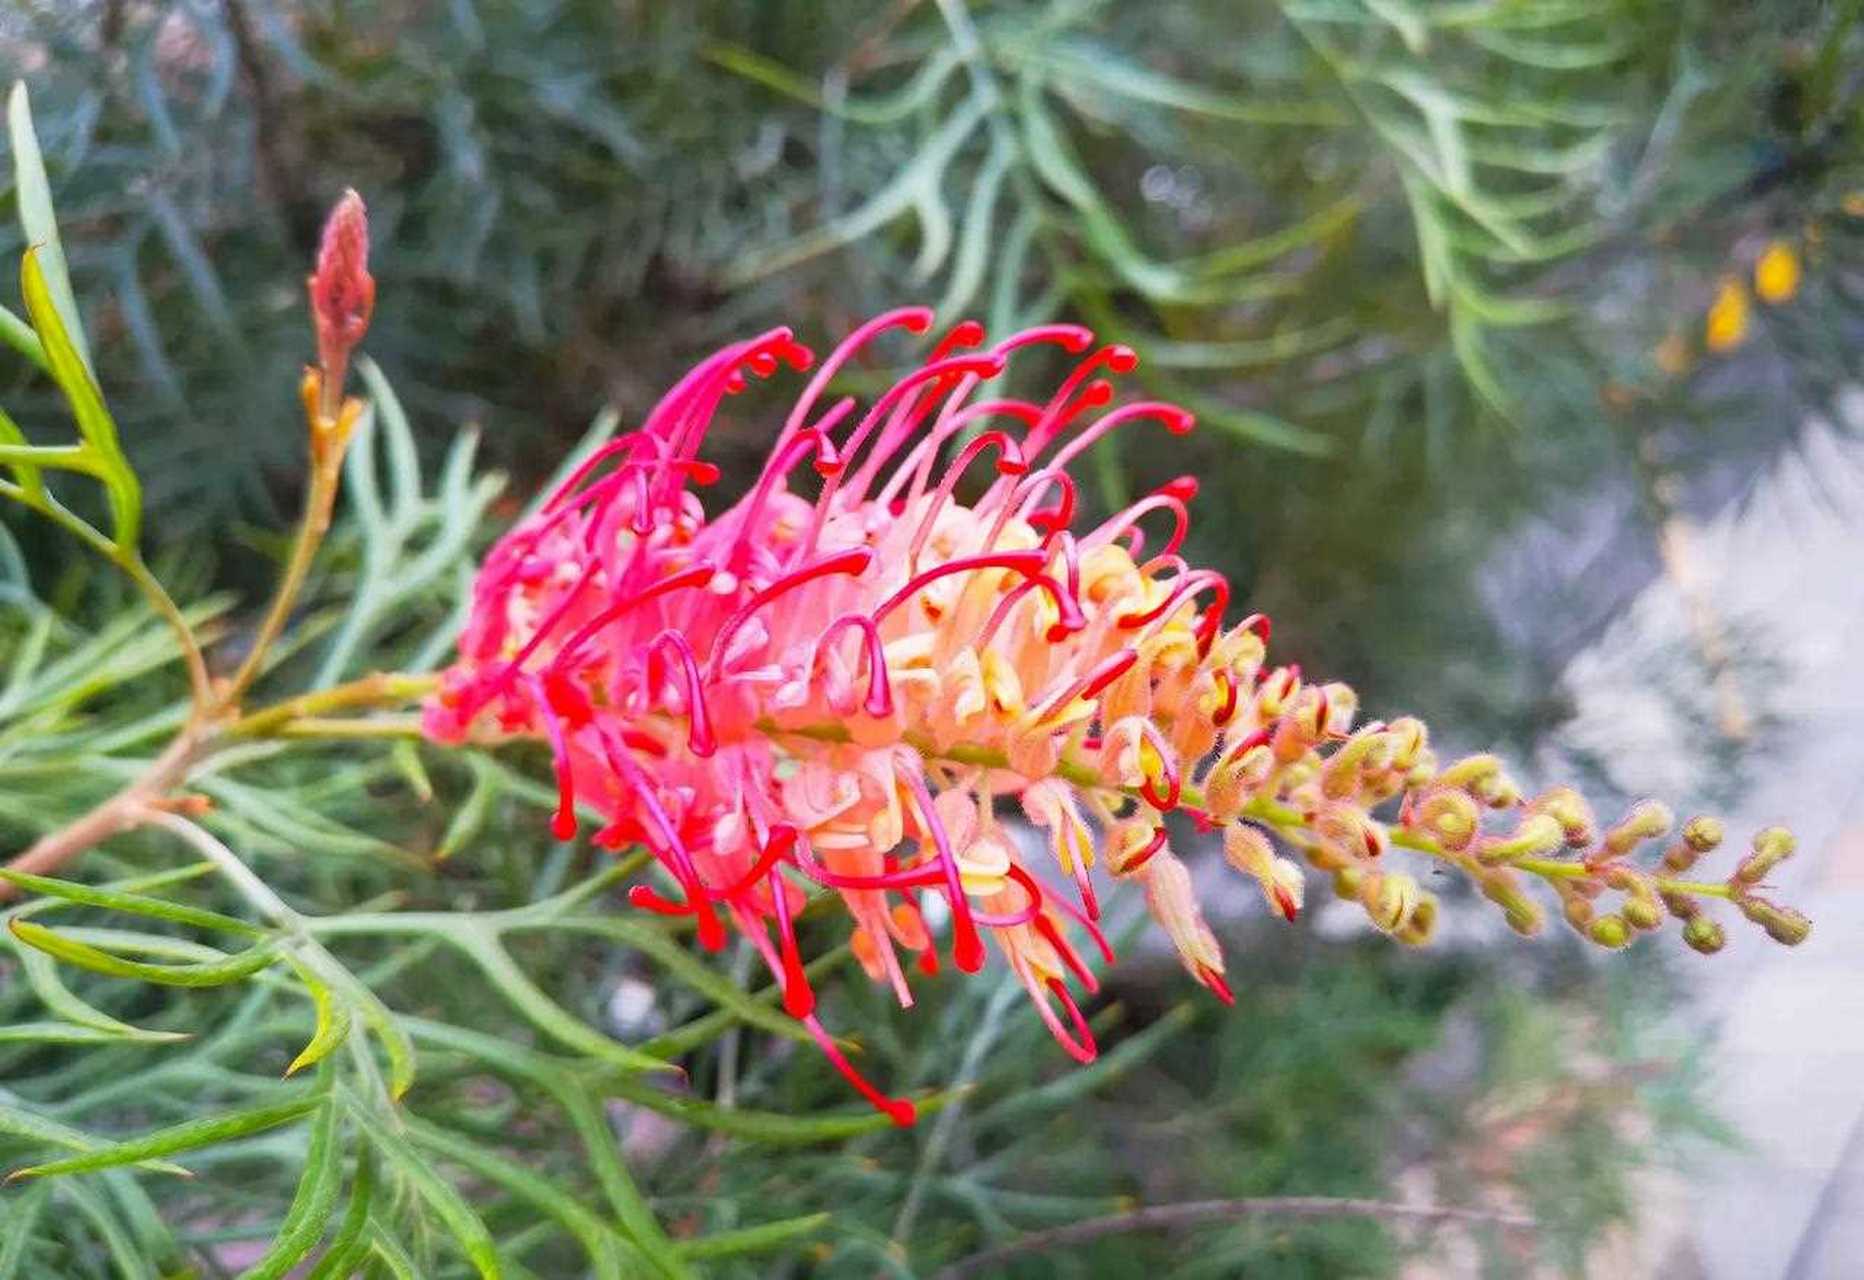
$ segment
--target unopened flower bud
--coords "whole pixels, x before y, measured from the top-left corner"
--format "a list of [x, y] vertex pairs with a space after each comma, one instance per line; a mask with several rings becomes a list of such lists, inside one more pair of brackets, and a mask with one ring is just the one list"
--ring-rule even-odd
[[1519, 803], [1521, 798], [1519, 787], [1505, 772], [1499, 758], [1488, 754], [1479, 754], [1462, 759], [1446, 768], [1437, 778], [1443, 785], [1461, 788], [1482, 803], [1492, 808], [1507, 808]]
[[1328, 804], [1318, 812], [1312, 824], [1313, 833], [1332, 846], [1342, 856], [1348, 858], [1380, 858], [1387, 849], [1389, 840], [1385, 826], [1351, 804]]
[[1623, 948], [1631, 940], [1632, 931], [1623, 917], [1613, 913], [1593, 919], [1587, 930], [1587, 936], [1595, 943], [1611, 949]]
[[1320, 736], [1327, 738], [1345, 737], [1349, 733], [1359, 705], [1358, 695], [1352, 687], [1342, 682], [1331, 682], [1319, 690], [1324, 702], [1317, 708], [1316, 727]]
[[1312, 728], [1312, 716], [1303, 717], [1298, 710], [1280, 717], [1270, 740], [1270, 747], [1278, 764], [1287, 766], [1303, 759], [1320, 740]]
[[1407, 825], [1431, 836], [1446, 850], [1459, 851], [1468, 847], [1480, 831], [1481, 814], [1476, 802], [1464, 791], [1447, 787], [1433, 789], [1422, 796], [1412, 807]]
[[1685, 943], [1700, 954], [1709, 955], [1718, 952], [1725, 944], [1726, 937], [1723, 926], [1706, 916], [1698, 916], [1687, 921], [1683, 927], [1682, 934]]
[[1496, 756], [1488, 754], [1477, 754], [1460, 759], [1444, 769], [1438, 776], [1438, 780], [1442, 785], [1469, 791], [1472, 795], [1476, 794], [1476, 789], [1502, 773], [1502, 763]]
[[1277, 782], [1288, 791], [1295, 791], [1314, 781], [1319, 771], [1319, 757], [1311, 751], [1299, 759], [1282, 765], [1276, 775]]
[[1266, 724], [1280, 717], [1290, 701], [1296, 697], [1302, 688], [1298, 671], [1289, 667], [1284, 666], [1276, 668], [1265, 676], [1257, 690], [1256, 709], [1258, 722]]
[[1699, 854], [1710, 852], [1717, 848], [1724, 838], [1723, 824], [1716, 818], [1704, 815], [1692, 818], [1685, 826], [1681, 834], [1684, 842], [1693, 851]]
[[1792, 855], [1798, 845], [1795, 838], [1787, 828], [1775, 826], [1764, 829], [1754, 836], [1752, 846], [1753, 852], [1739, 864], [1733, 877], [1743, 885], [1755, 885], [1760, 883], [1774, 867]]
[[1504, 809], [1513, 807], [1521, 803], [1522, 793], [1518, 784], [1504, 772], [1486, 780], [1475, 789], [1476, 797], [1493, 809]]
[[1206, 923], [1193, 889], [1189, 871], [1170, 849], [1160, 849], [1145, 865], [1144, 879], [1148, 909], [1173, 942], [1186, 969], [1199, 981], [1219, 992], [1228, 991], [1221, 985], [1224, 963], [1218, 943]]
[[1379, 772], [1360, 776], [1360, 799], [1368, 807], [1375, 807], [1407, 790], [1407, 784], [1403, 776], [1386, 769]]
[[1360, 887], [1359, 899], [1373, 925], [1388, 933], [1396, 932], [1405, 922], [1418, 903], [1420, 890], [1415, 878], [1402, 874], [1371, 873], [1366, 876]]
[[1340, 867], [1332, 873], [1332, 889], [1340, 900], [1355, 901], [1359, 899], [1367, 873], [1360, 865], [1348, 865]]
[[1226, 826], [1223, 832], [1223, 846], [1226, 858], [1232, 867], [1248, 875], [1259, 877], [1266, 874], [1276, 856], [1272, 844], [1266, 834], [1252, 824], [1237, 822]]
[[1794, 909], [1780, 906], [1756, 895], [1744, 894], [1733, 899], [1748, 920], [1760, 925], [1770, 938], [1783, 945], [1794, 946], [1804, 941], [1809, 935], [1812, 927], [1809, 919]]
[[1656, 930], [1661, 924], [1665, 914], [1654, 898], [1647, 900], [1634, 898], [1626, 902], [1622, 908], [1622, 913], [1629, 924], [1642, 931]]
[[1413, 717], [1399, 717], [1389, 724], [1386, 731], [1390, 740], [1392, 754], [1389, 767], [1400, 772], [1408, 772], [1428, 749], [1428, 732], [1424, 723]]
[[1421, 893], [1408, 917], [1394, 935], [1397, 940], [1408, 945], [1422, 946], [1428, 943], [1433, 936], [1439, 915], [1438, 899], [1430, 893]]
[[1511, 930], [1524, 937], [1532, 937], [1539, 934], [1544, 924], [1544, 916], [1540, 907], [1531, 900], [1524, 897], [1504, 909], [1504, 920]]
[[1144, 820], [1130, 820], [1119, 823], [1109, 834], [1104, 846], [1109, 872], [1118, 879], [1137, 873], [1164, 846], [1166, 833], [1163, 827]]
[[1303, 843], [1300, 847], [1309, 864], [1318, 870], [1331, 874], [1351, 864], [1343, 856], [1324, 843], [1308, 841]]
[[1483, 841], [1478, 849], [1477, 859], [1486, 865], [1502, 865], [1525, 858], [1544, 856], [1560, 848], [1564, 843], [1564, 830], [1556, 818], [1544, 813], [1527, 815], [1510, 836]]
[[1590, 807], [1577, 791], [1569, 787], [1558, 787], [1541, 794], [1530, 803], [1529, 808], [1535, 812], [1548, 814], [1561, 824], [1567, 845], [1573, 848], [1585, 847], [1593, 842], [1596, 823]]
[[333, 398], [341, 393], [341, 381], [350, 351], [361, 341], [369, 326], [375, 299], [375, 283], [368, 269], [369, 242], [366, 209], [358, 193], [349, 189], [333, 208], [325, 224], [315, 268], [307, 282], [321, 365], [328, 381], [335, 384], [327, 388], [326, 395]]
[[1322, 772], [1322, 792], [1332, 799], [1345, 799], [1360, 790], [1363, 774], [1382, 770], [1392, 754], [1389, 741], [1384, 731], [1364, 729], [1354, 736], [1329, 758]]
[[1661, 864], [1664, 870], [1676, 875], [1681, 875], [1690, 871], [1701, 856], [1686, 840], [1679, 840], [1666, 849]]
[[1266, 745], [1258, 745], [1227, 756], [1214, 767], [1206, 787], [1208, 807], [1215, 816], [1228, 817], [1237, 812], [1275, 773], [1276, 761], [1272, 750]]
[[1609, 857], [1621, 857], [1631, 852], [1642, 841], [1659, 838], [1668, 833], [1674, 822], [1673, 814], [1667, 806], [1654, 801], [1642, 801], [1633, 806], [1621, 821], [1604, 834], [1603, 851]]
[[1669, 913], [1679, 919], [1686, 921], [1694, 919], [1701, 915], [1702, 907], [1696, 899], [1683, 893], [1665, 890], [1659, 890], [1659, 896]]
[[1621, 908], [1622, 915], [1632, 927], [1641, 930], [1652, 930], [1660, 925], [1664, 917], [1664, 912], [1655, 890], [1647, 877], [1629, 867], [1615, 866], [1605, 871], [1604, 880], [1608, 886], [1625, 894], [1626, 900]]

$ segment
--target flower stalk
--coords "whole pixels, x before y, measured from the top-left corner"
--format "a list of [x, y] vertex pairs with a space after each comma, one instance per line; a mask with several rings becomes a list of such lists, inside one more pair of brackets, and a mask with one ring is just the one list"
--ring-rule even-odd
[[[364, 407], [362, 401], [341, 394], [351, 351], [366, 333], [374, 302], [374, 282], [368, 271], [366, 210], [354, 191], [348, 191], [330, 215], [308, 287], [320, 365], [306, 370], [301, 386], [308, 427], [310, 471], [304, 512], [273, 599], [238, 670], [230, 679], [215, 683], [209, 672], [200, 639], [134, 547], [92, 537], [105, 555], [127, 574], [174, 630], [190, 680], [192, 706], [186, 725], [143, 775], [70, 824], [43, 837], [7, 864], [12, 870], [50, 875], [101, 841], [144, 824], [223, 741], [269, 733], [285, 736], [349, 736], [382, 734], [382, 728], [355, 723], [337, 725], [316, 716], [325, 707], [412, 700], [426, 685], [377, 676], [348, 688], [325, 691], [321, 702], [297, 700], [240, 719], [239, 705], [289, 620], [332, 519], [344, 450]], [[0, 881], [0, 903], [18, 895], [17, 886]]]

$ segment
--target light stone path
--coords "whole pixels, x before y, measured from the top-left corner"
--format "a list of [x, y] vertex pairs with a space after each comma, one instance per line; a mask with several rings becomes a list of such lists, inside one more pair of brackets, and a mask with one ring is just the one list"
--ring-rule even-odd
[[[1748, 684], [1764, 686], [1752, 709], [1778, 717], [1779, 728], [1746, 767], [1752, 782], [1726, 807], [1731, 841], [1767, 824], [1788, 821], [1800, 837], [1800, 853], [1771, 878], [1779, 900], [1806, 910], [1816, 922], [1811, 940], [1795, 950], [1776, 947], [1739, 919], [1730, 921], [1728, 950], [1689, 969], [1698, 1001], [1689, 1018], [1716, 1038], [1710, 1097], [1718, 1114], [1742, 1133], [1746, 1146], [1690, 1165], [1685, 1208], [1670, 1221], [1649, 1225], [1667, 1238], [1662, 1275], [1717, 1280], [1851, 1280], [1864, 1277], [1864, 393], [1847, 405], [1851, 434], [1817, 431], [1805, 451], [1762, 479], [1752, 500], [1693, 533], [1694, 574], [1730, 633], [1735, 664]], [[1568, 683], [1582, 693], [1571, 740], [1609, 749], [1615, 780], [1629, 792], [1678, 795], [1707, 790], [1703, 764], [1680, 763], [1676, 734], [1701, 733], [1649, 695], [1650, 655], [1690, 644], [1690, 613], [1673, 580], [1659, 579], [1568, 669]]]

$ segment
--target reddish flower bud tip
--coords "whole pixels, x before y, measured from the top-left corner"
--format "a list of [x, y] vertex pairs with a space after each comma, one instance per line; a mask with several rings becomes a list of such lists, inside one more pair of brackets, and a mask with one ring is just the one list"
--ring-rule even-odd
[[332, 210], [324, 226], [314, 272], [307, 281], [321, 360], [327, 375], [334, 376], [347, 360], [348, 353], [360, 342], [369, 325], [375, 298], [375, 283], [368, 270], [369, 243], [366, 208], [359, 194], [348, 189]]

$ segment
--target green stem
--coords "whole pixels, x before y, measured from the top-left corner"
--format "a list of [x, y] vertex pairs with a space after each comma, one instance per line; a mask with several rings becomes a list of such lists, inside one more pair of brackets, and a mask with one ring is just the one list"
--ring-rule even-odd
[[[1584, 862], [1549, 859], [1525, 858], [1506, 864], [1550, 881], [1561, 879], [1582, 879], [1597, 876], [1599, 871], [1589, 867]], [[1703, 882], [1649, 876], [1650, 884], [1660, 892], [1705, 897], [1728, 898], [1732, 896], [1731, 886], [1723, 883]]]
[[[304, 736], [293, 732], [293, 725], [307, 721], [329, 723], [322, 719], [327, 713], [345, 709], [390, 705], [405, 705], [426, 695], [439, 683], [435, 676], [392, 673], [375, 673], [350, 682], [288, 699], [243, 716], [227, 729], [228, 736], [238, 738]], [[344, 721], [338, 722], [351, 726], [364, 722]]]
[[272, 736], [276, 738], [338, 740], [381, 739], [386, 738], [412, 740], [422, 738], [423, 731], [418, 717], [402, 716], [398, 717], [304, 717], [287, 722], [274, 729]]
[[205, 718], [213, 704], [214, 695], [211, 680], [200, 645], [180, 608], [145, 564], [136, 550], [114, 552], [112, 559], [132, 581], [175, 634], [187, 669], [196, 718]]
[[285, 570], [270, 606], [245, 659], [223, 695], [223, 705], [233, 707], [259, 673], [265, 657], [284, 628], [306, 580], [316, 552], [330, 526], [338, 485], [341, 450], [332, 450], [314, 460], [304, 511]]
[[[1005, 751], [959, 743], [941, 751], [924, 735], [908, 734], [905, 741], [925, 758], [974, 767], [1008, 769], [1009, 761]], [[1290, 805], [1260, 796], [1245, 804], [1238, 816], [1272, 827], [1285, 839], [1294, 841], [1306, 831], [1306, 817]], [[1599, 874], [1582, 861], [1524, 858], [1506, 864], [1549, 882], [1586, 878]], [[1390, 830], [1391, 843], [1467, 871], [1464, 861], [1425, 835], [1399, 826]], [[1728, 899], [1734, 896], [1730, 885], [1652, 876], [1648, 881], [1660, 893]], [[846, 727], [837, 723], [784, 729], [765, 719], [756, 724], [761, 732], [829, 742], [846, 742], [852, 740]], [[1129, 788], [1110, 786], [1093, 765], [1063, 755], [1054, 773], [1078, 786], [1132, 792]], [[1194, 808], [1203, 808], [1204, 798], [1199, 789], [1187, 783], [1180, 790], [1180, 800]]]

